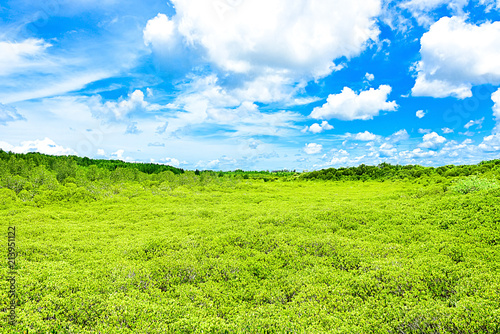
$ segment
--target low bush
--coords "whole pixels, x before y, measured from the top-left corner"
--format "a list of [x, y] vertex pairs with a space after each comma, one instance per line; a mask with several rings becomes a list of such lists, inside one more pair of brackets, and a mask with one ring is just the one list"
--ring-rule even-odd
[[463, 179], [458, 180], [451, 185], [450, 190], [463, 194], [466, 194], [477, 191], [490, 189], [494, 189], [500, 187], [496, 181], [488, 179], [480, 178], [474, 175]]

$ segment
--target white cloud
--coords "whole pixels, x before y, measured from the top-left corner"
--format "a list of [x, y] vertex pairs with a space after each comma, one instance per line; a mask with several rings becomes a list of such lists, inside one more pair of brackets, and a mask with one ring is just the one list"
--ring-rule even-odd
[[427, 158], [430, 157], [436, 156], [438, 154], [434, 151], [424, 151], [418, 147], [410, 152], [409, 157]]
[[177, 34], [175, 23], [171, 20], [164, 14], [159, 13], [156, 17], [148, 21], [146, 26], [143, 32], [143, 36], [144, 42], [146, 46], [152, 45], [157, 48], [165, 47], [169, 50], [173, 45], [173, 41], [176, 37], [176, 32]]
[[423, 118], [425, 116], [425, 112], [423, 110], [419, 110], [416, 112], [416, 116], [419, 118]]
[[442, 98], [452, 96], [461, 99], [473, 96], [471, 90], [472, 85], [468, 83], [463, 83], [455, 84], [449, 81], [437, 79], [427, 79], [427, 74], [419, 69], [419, 72], [414, 86], [412, 89], [412, 96], [428, 96], [438, 98]]
[[365, 79], [368, 81], [373, 81], [375, 77], [374, 76], [374, 75], [370, 73], [366, 73], [365, 75]]
[[144, 100], [144, 94], [141, 90], [136, 90], [131, 93], [127, 99], [120, 98], [119, 102], [109, 101], [102, 103], [102, 97], [98, 95], [92, 97], [89, 101], [89, 106], [94, 116], [98, 118], [103, 118], [115, 121], [121, 121], [127, 118], [128, 115], [135, 111], [157, 110], [163, 108], [160, 106], [150, 104]]
[[455, 13], [461, 14], [464, 6], [468, 4], [469, 0], [412, 0], [401, 3], [401, 7], [409, 10], [415, 18], [419, 24], [427, 27], [434, 23], [434, 20], [432, 16], [434, 10], [441, 6], [446, 6]]
[[311, 144], [306, 144], [304, 150], [305, 153], [310, 155], [315, 154], [317, 154], [321, 152], [323, 148], [322, 145], [314, 143], [309, 143]]
[[393, 147], [393, 145], [387, 143], [383, 143], [379, 148], [378, 152], [378, 156], [381, 157], [386, 158], [395, 156], [397, 152], [397, 149]]
[[453, 133], [454, 131], [455, 130], [445, 127], [441, 129], [445, 135], [446, 134]]
[[[229, 103], [234, 107], [246, 101], [267, 103], [282, 102], [287, 106], [307, 104], [316, 101], [317, 97], [302, 97], [306, 83], [313, 79], [319, 79], [343, 68], [344, 64], [336, 64], [335, 60], [344, 57], [348, 60], [358, 55], [378, 39], [379, 31], [375, 20], [381, 9], [380, 0], [355, 0], [348, 2], [340, 0], [325, 1], [321, 0], [298, 0], [292, 5], [285, 0], [221, 1], [189, 0], [173, 0], [176, 14], [169, 18], [161, 13], [149, 20], [143, 31], [143, 42], [151, 48], [156, 59], [168, 64], [165, 69], [178, 73], [188, 73], [191, 69], [203, 66], [207, 63], [223, 72], [224, 82], [216, 85], [221, 89], [218, 93], [226, 99], [237, 99]], [[199, 79], [187, 76], [195, 82]], [[198, 109], [206, 109], [200, 104]]]
[[[368, 40], [377, 40], [379, 32], [374, 20], [380, 11], [380, 0], [355, 0], [348, 2], [340, 0], [327, 1], [319, 0], [307, 0], [297, 1], [292, 5], [285, 0], [226, 1], [184, 0], [173, 0], [176, 14], [172, 19], [177, 26], [179, 33], [188, 45], [200, 46], [205, 49], [209, 60], [226, 71], [241, 73], [258, 72], [284, 72], [288, 75], [320, 77], [330, 74], [333, 70], [338, 69], [332, 60], [345, 56], [349, 58], [359, 55], [366, 47]], [[153, 20], [161, 20], [162, 25], [167, 25], [167, 18], [158, 16]]]
[[320, 133], [326, 130], [330, 130], [335, 128], [334, 127], [330, 125], [327, 121], [323, 121], [321, 124], [317, 123], [315, 123], [307, 128], [307, 125], [303, 132], [309, 131], [315, 134]]
[[18, 42], [0, 41], [0, 77], [21, 71], [29, 70], [34, 68], [39, 69], [48, 64], [48, 62], [45, 58], [45, 52], [51, 45], [43, 40], [41, 39], [27, 39], [22, 42]]
[[460, 99], [472, 96], [471, 87], [476, 84], [500, 84], [500, 63], [495, 60], [500, 58], [500, 22], [486, 22], [478, 26], [467, 23], [463, 17], [444, 17], [431, 26], [430, 30], [421, 37], [421, 61], [416, 63], [417, 78], [412, 91], [412, 96], [421, 96], [442, 97], [453, 96]]
[[123, 155], [125, 151], [122, 149], [120, 149], [115, 152], [111, 153], [111, 157], [114, 159], [123, 160]]
[[178, 159], [174, 158], [166, 157], [168, 158], [165, 158], [163, 162], [168, 165], [174, 166], [175, 167], [179, 167], [180, 165], [180, 161]]
[[470, 136], [474, 136], [475, 133], [470, 131], [465, 131], [467, 132], [459, 132], [460, 135]]
[[[229, 90], [219, 85], [217, 75], [211, 75], [206, 77], [199, 77], [179, 89], [185, 90], [172, 103], [171, 107], [178, 110], [175, 114], [175, 118], [168, 119], [168, 133], [174, 132], [189, 125], [198, 124], [220, 124], [237, 131], [232, 133], [232, 136], [251, 136], [256, 135], [289, 136], [298, 128], [294, 123], [305, 118], [298, 113], [283, 110], [271, 113], [261, 112], [256, 104], [247, 99], [245, 95], [239, 89]], [[164, 130], [159, 127], [158, 131]]]
[[359, 133], [358, 133], [352, 137], [356, 140], [363, 141], [371, 141], [375, 140], [380, 137], [376, 135], [367, 131]]
[[475, 151], [477, 151], [477, 148], [471, 144], [474, 142], [470, 139], [466, 139], [461, 143], [459, 144], [455, 141], [451, 141], [447, 142], [444, 146], [439, 152], [439, 156], [447, 156], [456, 158], [460, 156], [464, 157], [467, 154], [471, 155]]
[[370, 88], [368, 91], [363, 91], [358, 94], [348, 87], [345, 87], [340, 94], [330, 94], [326, 102], [323, 106], [314, 108], [310, 116], [316, 119], [327, 119], [336, 118], [342, 120], [372, 120], [374, 116], [378, 116], [380, 111], [394, 111], [398, 106], [395, 101], [388, 102], [387, 98], [391, 91], [391, 87], [387, 85], [382, 85], [377, 89]]
[[484, 116], [483, 118], [476, 120], [471, 120], [466, 124], [464, 126], [465, 129], [469, 129], [471, 127], [475, 125], [477, 125], [477, 129], [481, 129], [482, 128], [482, 124], [484, 120]]
[[340, 157], [332, 157], [329, 163], [331, 165], [344, 165], [348, 163], [350, 159], [348, 157], [344, 156]]
[[409, 139], [409, 135], [407, 131], [405, 129], [401, 129], [390, 136], [386, 138], [386, 140], [396, 143], [400, 141]]
[[[80, 90], [90, 83], [110, 77], [110, 72], [98, 71], [92, 71], [88, 73], [70, 73], [63, 76], [55, 78], [47, 78], [46, 76], [36, 79], [36, 86], [33, 80], [26, 81], [15, 91], [10, 87], [4, 91], [0, 91], [0, 101], [7, 103], [12, 103], [53, 96], [64, 94], [68, 92]], [[40, 80], [46, 81], [44, 85], [40, 85]]]
[[37, 152], [45, 154], [54, 155], [74, 155], [77, 153], [70, 148], [65, 148], [62, 146], [58, 145], [52, 140], [46, 137], [42, 140], [26, 141], [21, 142], [21, 145], [15, 146], [9, 144], [5, 142], [0, 142], [0, 148], [1, 148], [7, 151], [11, 151], [15, 153], [20, 153]]
[[500, 87], [498, 90], [493, 93], [492, 92], [491, 98], [494, 103], [493, 110], [493, 114], [497, 122], [500, 121]]
[[446, 142], [446, 138], [439, 136], [436, 132], [432, 132], [432, 133], [425, 134], [423, 137], [423, 143], [422, 143], [417, 146], [430, 149], [435, 149], [445, 142]]
[[419, 128], [418, 131], [418, 133], [422, 134], [426, 134], [431, 132], [431, 130], [429, 129], [425, 129]]
[[496, 133], [489, 136], [483, 138], [483, 142], [478, 146], [480, 149], [486, 152], [496, 152], [500, 151], [500, 133]]
[[124, 161], [129, 162], [135, 162], [135, 160], [131, 157], [123, 157], [123, 155], [125, 152], [125, 150], [121, 149], [120, 149], [115, 152], [111, 153], [110, 157], [111, 159], [115, 159]]

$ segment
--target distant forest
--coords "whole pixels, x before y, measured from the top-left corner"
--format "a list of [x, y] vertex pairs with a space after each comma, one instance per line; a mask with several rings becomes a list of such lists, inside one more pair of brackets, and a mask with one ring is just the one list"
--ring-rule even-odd
[[295, 171], [284, 170], [274, 171], [244, 171], [240, 169], [228, 172], [205, 170], [186, 171], [182, 169], [167, 165], [150, 163], [134, 163], [117, 160], [104, 160], [73, 156], [55, 156], [36, 153], [19, 154], [0, 150], [0, 187], [20, 191], [22, 182], [28, 181], [38, 183], [53, 178], [59, 183], [74, 182], [78, 180], [94, 181], [106, 179], [112, 181], [130, 181], [159, 180], [163, 178], [183, 174], [187, 174], [197, 178], [216, 177], [247, 179], [261, 179], [265, 181], [274, 181], [280, 179], [288, 181], [297, 179], [306, 180], [328, 180], [341, 181], [360, 180], [364, 181], [371, 180], [389, 180], [406, 179], [413, 180], [423, 178], [444, 178], [477, 175], [484, 175], [488, 177], [500, 178], [500, 159], [481, 162], [475, 165], [448, 165], [435, 168], [416, 165], [393, 165], [386, 163], [382, 163], [376, 166], [361, 165], [356, 167], [342, 168], [330, 168], [317, 171], [299, 173]]

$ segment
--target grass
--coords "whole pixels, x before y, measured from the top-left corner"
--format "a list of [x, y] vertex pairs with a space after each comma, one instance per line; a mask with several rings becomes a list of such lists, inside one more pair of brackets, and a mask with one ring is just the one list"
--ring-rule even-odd
[[[201, 187], [168, 187], [133, 184], [116, 185], [110, 195], [97, 201], [44, 203], [41, 207], [3, 195], [5, 204], [0, 209], [1, 228], [5, 231], [10, 224], [17, 228], [17, 262], [18, 326], [10, 327], [5, 316], [0, 317], [0, 332], [17, 333], [27, 329], [35, 333], [401, 333], [495, 333], [500, 331], [500, 232], [498, 226], [500, 190], [496, 189], [460, 194], [432, 184], [424, 187], [406, 182], [267, 182], [246, 180], [232, 185]], [[7, 304], [7, 266], [4, 260], [0, 272], [1, 310], [5, 311]], [[7, 237], [0, 240], [0, 247], [6, 252]]]

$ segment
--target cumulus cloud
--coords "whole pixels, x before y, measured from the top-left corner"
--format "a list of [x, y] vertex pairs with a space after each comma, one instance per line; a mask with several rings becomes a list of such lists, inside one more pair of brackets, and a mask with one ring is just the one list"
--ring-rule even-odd
[[[223, 2], [199, 0], [173, 0], [176, 11], [173, 21], [186, 44], [198, 46], [204, 48], [210, 61], [226, 71], [241, 73], [275, 71], [286, 72], [319, 77], [329, 74], [338, 67], [332, 60], [345, 56], [349, 58], [359, 55], [365, 48], [369, 40], [377, 40], [379, 32], [374, 20], [380, 11], [380, 0], [357, 0], [346, 2], [341, 0], [325, 1], [319, 0], [297, 1], [292, 4], [284, 0], [260, 0], [237, 2]], [[163, 25], [168, 32], [174, 30], [168, 18], [158, 15], [146, 31], [154, 31], [156, 25]], [[165, 39], [170, 40], [170, 34], [166, 33]], [[145, 34], [145, 38], [151, 39], [149, 33]]]
[[496, 133], [489, 136], [483, 138], [483, 142], [478, 146], [480, 149], [486, 152], [496, 152], [500, 151], [500, 133]]
[[124, 161], [129, 162], [134, 162], [134, 159], [130, 157], [125, 157], [122, 155], [126, 152], [124, 151], [126, 150], [120, 149], [115, 152], [111, 153], [110, 156], [111, 159], [115, 159]]
[[500, 121], [500, 87], [498, 90], [494, 92], [491, 96], [491, 98], [494, 103], [493, 110], [493, 114], [497, 122]]
[[164, 47], [169, 49], [174, 46], [173, 43], [177, 36], [176, 26], [174, 22], [171, 20], [164, 14], [159, 13], [156, 17], [148, 21], [146, 26], [143, 32], [143, 36], [144, 42], [146, 46], [152, 45], [157, 48], [161, 48]]
[[472, 96], [471, 87], [477, 84], [500, 84], [500, 63], [495, 60], [500, 58], [500, 22], [486, 22], [478, 26], [466, 23], [464, 17], [444, 17], [431, 26], [430, 30], [421, 37], [421, 60], [414, 65], [417, 72], [416, 82], [412, 90], [412, 96], [428, 96], [441, 98], [451, 96], [461, 99]]
[[374, 76], [374, 75], [370, 73], [366, 73], [365, 75], [365, 79], [368, 81], [373, 81], [375, 77]]
[[416, 116], [419, 118], [423, 118], [425, 116], [425, 112], [423, 110], [419, 110], [416, 112]]
[[386, 140], [396, 143], [400, 141], [409, 139], [409, 135], [407, 131], [405, 129], [401, 129], [390, 136], [386, 138]]
[[37, 152], [45, 154], [54, 155], [76, 155], [76, 152], [70, 148], [66, 148], [62, 146], [58, 145], [52, 140], [46, 137], [42, 140], [26, 141], [21, 142], [21, 145], [15, 146], [9, 144], [5, 142], [0, 142], [0, 148], [6, 151], [11, 151], [15, 153], [20, 153]]
[[439, 135], [435, 132], [430, 132], [432, 133], [425, 134], [423, 137], [423, 142], [417, 146], [424, 148], [433, 149], [437, 149], [440, 145], [446, 142], [446, 138], [443, 137]]
[[[307, 81], [324, 77], [345, 66], [336, 59], [349, 59], [357, 56], [378, 39], [379, 31], [375, 20], [382, 7], [379, 0], [355, 0], [348, 2], [340, 0], [325, 1], [321, 0], [298, 0], [291, 3], [284, 0], [226, 1], [174, 0], [175, 14], [169, 17], [161, 13], [149, 20], [143, 31], [143, 42], [151, 48], [155, 57], [170, 62], [191, 58], [200, 64], [192, 64], [191, 68], [199, 68], [208, 64], [217, 74], [209, 75], [204, 78], [191, 74], [187, 78], [192, 81], [186, 87], [178, 87], [185, 92], [175, 103], [185, 114], [180, 116], [184, 121], [199, 123], [209, 119], [223, 120], [237, 117], [236, 109], [244, 103], [267, 103], [282, 102], [285, 106], [302, 105], [317, 101], [316, 97], [303, 97]], [[169, 71], [184, 65], [176, 63], [164, 68]], [[313, 126], [312, 131], [319, 131], [318, 126]], [[175, 132], [176, 125], [171, 121], [171, 125]], [[196, 85], [206, 86], [196, 89]]]
[[39, 69], [48, 63], [44, 57], [46, 49], [52, 45], [41, 39], [27, 39], [21, 42], [0, 41], [0, 76], [3, 76], [18, 72], [36, 68]]
[[454, 131], [455, 130], [445, 127], [441, 129], [445, 135], [446, 134], [453, 133]]
[[224, 156], [218, 159], [208, 161], [199, 161], [196, 165], [195, 167], [203, 169], [222, 169], [224, 165], [225, 167], [229, 166], [234, 165], [237, 161], [234, 159]]
[[170, 165], [175, 167], [179, 167], [181, 163], [178, 159], [174, 158], [167, 157], [161, 162], [163, 162], [168, 165]]
[[432, 132], [430, 131], [432, 130], [428, 129], [419, 128], [418, 131], [418, 133], [422, 134], [426, 134]]
[[306, 126], [303, 131], [303, 132], [307, 132], [307, 131], [311, 132], [315, 134], [320, 133], [326, 130], [330, 130], [335, 128], [334, 127], [330, 125], [327, 121], [323, 121], [321, 124], [317, 123], [315, 123], [312, 125], [308, 127]]
[[434, 151], [424, 151], [420, 148], [417, 148], [409, 152], [408, 156], [411, 158], [413, 157], [424, 158], [432, 157], [437, 155], [438, 154]]
[[16, 108], [2, 104], [0, 102], [0, 125], [9, 122], [21, 120], [25, 120], [25, 118], [17, 112]]
[[397, 154], [397, 149], [392, 145], [388, 143], [384, 143], [379, 147], [378, 154], [379, 157], [386, 158], [392, 157]]
[[443, 148], [439, 151], [439, 155], [442, 156], [454, 157], [455, 158], [460, 156], [464, 157], [467, 154], [472, 155], [476, 150], [477, 152], [477, 147], [470, 145], [474, 142], [470, 139], [466, 139], [460, 144], [453, 140], [446, 143]]
[[359, 133], [358, 133], [353, 136], [354, 141], [355, 140], [364, 141], [371, 141], [375, 140], [380, 137], [376, 135], [367, 131]]
[[305, 153], [310, 155], [315, 154], [317, 154], [321, 152], [323, 148], [321, 144], [311, 143], [305, 145], [304, 150]]
[[89, 106], [94, 116], [98, 118], [102, 118], [113, 121], [124, 121], [131, 113], [139, 111], [148, 111], [161, 109], [162, 107], [158, 105], [150, 104], [144, 100], [144, 94], [141, 90], [136, 90], [130, 94], [127, 99], [120, 98], [118, 102], [112, 101], [102, 102], [102, 97], [98, 95], [91, 97], [89, 101]]
[[380, 111], [395, 111], [399, 105], [394, 101], [387, 102], [387, 98], [393, 88], [387, 85], [382, 85], [377, 89], [370, 88], [368, 91], [362, 91], [358, 94], [348, 87], [344, 87], [341, 93], [328, 95], [327, 101], [323, 106], [314, 108], [310, 116], [316, 119], [329, 119], [334, 118], [342, 120], [370, 120], [379, 115]]

